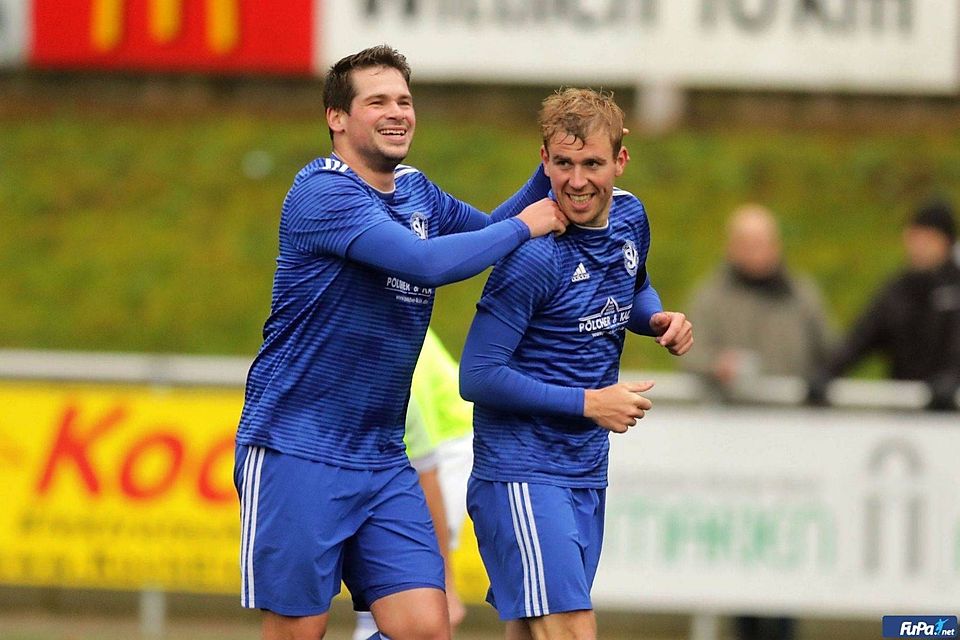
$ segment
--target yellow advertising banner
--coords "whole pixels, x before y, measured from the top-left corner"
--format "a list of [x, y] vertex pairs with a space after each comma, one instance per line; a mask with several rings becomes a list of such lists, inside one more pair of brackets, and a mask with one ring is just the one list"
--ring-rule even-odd
[[0, 511], [0, 581], [13, 584], [136, 589], [147, 587], [196, 592], [238, 592], [239, 507], [232, 481], [233, 440], [243, 396], [239, 391], [160, 389], [121, 386], [1, 383], [0, 392], [0, 457], [4, 470], [6, 508]]
[[[0, 382], [0, 465], [2, 469], [4, 506], [0, 511], [0, 584], [119, 589], [149, 588], [187, 592], [239, 594], [239, 505], [233, 483], [234, 435], [244, 396], [240, 390], [177, 388], [87, 384]], [[471, 603], [482, 600], [486, 582], [469, 523], [454, 561], [462, 596]]]

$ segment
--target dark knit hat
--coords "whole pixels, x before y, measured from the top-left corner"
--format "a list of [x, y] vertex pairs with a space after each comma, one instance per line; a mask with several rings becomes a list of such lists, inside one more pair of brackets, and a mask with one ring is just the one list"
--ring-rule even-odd
[[910, 222], [910, 226], [920, 226], [932, 228], [938, 230], [949, 238], [952, 243], [956, 238], [956, 227], [952, 207], [946, 201], [940, 200], [936, 200], [928, 203], [919, 208], [913, 217]]

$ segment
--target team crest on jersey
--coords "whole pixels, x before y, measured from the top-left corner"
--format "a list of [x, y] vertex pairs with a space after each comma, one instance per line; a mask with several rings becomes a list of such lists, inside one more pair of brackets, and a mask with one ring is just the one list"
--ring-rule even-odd
[[410, 222], [410, 226], [413, 232], [419, 237], [424, 240], [426, 240], [428, 236], [429, 222], [428, 218], [422, 212], [416, 212], [411, 215]]
[[627, 240], [623, 246], [624, 265], [626, 270], [630, 276], [636, 276], [639, 265], [639, 255], [635, 243], [631, 240]]

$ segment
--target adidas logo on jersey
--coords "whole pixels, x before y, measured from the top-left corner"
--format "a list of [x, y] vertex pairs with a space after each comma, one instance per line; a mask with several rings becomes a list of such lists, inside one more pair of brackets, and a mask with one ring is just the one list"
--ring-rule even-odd
[[578, 282], [586, 280], [590, 277], [582, 262], [578, 264], [578, 265], [574, 272], [570, 282]]

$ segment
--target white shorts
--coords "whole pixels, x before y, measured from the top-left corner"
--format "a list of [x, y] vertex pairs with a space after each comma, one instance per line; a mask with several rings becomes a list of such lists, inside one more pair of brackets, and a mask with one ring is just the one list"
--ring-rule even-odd
[[449, 547], [455, 549], [459, 541], [459, 537], [467, 515], [466, 499], [467, 485], [473, 465], [473, 436], [472, 432], [463, 436], [443, 442], [438, 446], [438, 457], [439, 461], [438, 472], [439, 482], [443, 497], [445, 510], [449, 531]]

